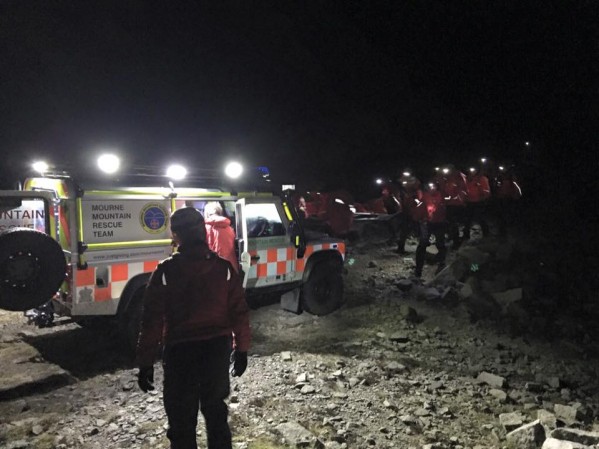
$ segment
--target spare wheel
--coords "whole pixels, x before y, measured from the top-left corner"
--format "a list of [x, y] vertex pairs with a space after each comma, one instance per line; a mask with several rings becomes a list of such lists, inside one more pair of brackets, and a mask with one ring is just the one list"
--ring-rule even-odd
[[52, 298], [59, 288], [65, 277], [66, 267], [66, 261], [61, 247], [55, 240], [45, 233], [25, 228], [13, 228], [0, 233], [0, 308], [13, 311], [25, 311], [40, 306]]

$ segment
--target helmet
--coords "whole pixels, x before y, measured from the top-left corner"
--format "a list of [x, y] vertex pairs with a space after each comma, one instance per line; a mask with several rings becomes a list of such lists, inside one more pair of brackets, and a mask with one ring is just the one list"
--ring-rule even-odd
[[175, 210], [170, 216], [171, 230], [175, 232], [179, 232], [186, 229], [190, 229], [195, 227], [199, 228], [204, 226], [205, 224], [204, 218], [199, 210], [192, 207], [185, 207], [180, 209]]

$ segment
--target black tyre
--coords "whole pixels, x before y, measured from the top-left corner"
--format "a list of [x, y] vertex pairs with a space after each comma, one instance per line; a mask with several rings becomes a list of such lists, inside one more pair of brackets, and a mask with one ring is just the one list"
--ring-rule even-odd
[[307, 312], [319, 316], [326, 315], [338, 309], [343, 303], [343, 293], [342, 266], [339, 261], [332, 259], [318, 262], [311, 270], [309, 277], [302, 290], [302, 307]]
[[40, 306], [52, 298], [64, 280], [66, 271], [66, 261], [61, 247], [53, 238], [41, 232], [25, 228], [14, 228], [0, 233], [0, 308], [13, 311], [25, 311]]

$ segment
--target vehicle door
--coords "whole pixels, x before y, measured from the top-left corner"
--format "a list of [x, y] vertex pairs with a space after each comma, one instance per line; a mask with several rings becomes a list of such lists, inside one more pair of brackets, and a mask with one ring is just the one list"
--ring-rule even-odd
[[294, 281], [295, 277], [296, 250], [292, 244], [287, 232], [289, 225], [279, 198], [245, 198], [237, 201], [236, 206], [236, 230], [241, 264], [244, 272], [244, 287], [248, 288], [273, 286]]

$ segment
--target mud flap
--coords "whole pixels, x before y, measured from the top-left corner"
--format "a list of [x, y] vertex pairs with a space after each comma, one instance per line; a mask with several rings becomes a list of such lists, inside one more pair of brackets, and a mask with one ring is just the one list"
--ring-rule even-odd
[[301, 314], [303, 310], [302, 311], [300, 300], [300, 295], [301, 291], [299, 287], [285, 293], [281, 297], [280, 304], [282, 309], [297, 314]]
[[244, 289], [246, 288], [248, 280], [248, 273], [250, 269], [251, 265], [251, 257], [249, 253], [247, 252], [243, 252], [240, 257], [240, 259], [241, 273], [243, 277], [242, 281], [242, 285]]

